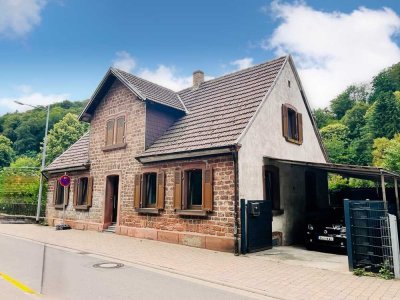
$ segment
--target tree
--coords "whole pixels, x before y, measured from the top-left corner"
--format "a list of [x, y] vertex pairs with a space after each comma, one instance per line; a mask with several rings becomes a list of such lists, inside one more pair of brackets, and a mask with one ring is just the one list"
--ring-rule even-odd
[[368, 129], [374, 138], [384, 137], [388, 137], [390, 139], [394, 137], [394, 135], [400, 131], [400, 101], [396, 99], [396, 95], [392, 92], [386, 92], [380, 94], [375, 102], [367, 112], [366, 117]]
[[400, 91], [400, 63], [398, 63], [384, 70], [374, 77], [372, 83], [372, 87], [373, 91], [370, 96], [370, 101], [372, 102], [376, 101], [381, 93]]
[[338, 120], [342, 118], [348, 110], [352, 108], [355, 104], [361, 102], [366, 103], [368, 99], [368, 93], [366, 85], [350, 85], [345, 91], [340, 94], [334, 99], [332, 100], [330, 105], [330, 109]]
[[47, 158], [47, 162], [51, 162], [62, 153], [70, 146], [78, 140], [88, 129], [88, 125], [85, 123], [80, 123], [76, 115], [69, 113], [64, 116], [62, 120], [55, 124], [53, 129], [49, 131], [48, 140], [48, 145]]
[[0, 135], [0, 168], [6, 167], [9, 166], [14, 157], [15, 154], [13, 149], [11, 140], [4, 136], [5, 135]]
[[314, 116], [317, 126], [319, 129], [328, 125], [332, 123], [337, 122], [333, 113], [326, 108], [323, 109], [321, 108], [317, 109], [316, 108], [313, 112], [313, 116]]
[[400, 134], [396, 134], [393, 139], [381, 138], [375, 139], [373, 149], [373, 162], [375, 166], [386, 168], [393, 171], [400, 172]]
[[11, 163], [10, 167], [13, 168], [17, 169], [28, 168], [39, 168], [40, 164], [40, 161], [37, 159], [32, 157], [24, 156], [20, 156], [22, 157], [18, 157], [15, 161]]
[[348, 127], [344, 125], [339, 123], [334, 123], [336, 124], [331, 124], [324, 127], [320, 130], [321, 135], [325, 146], [327, 150], [329, 157], [333, 163], [349, 163], [350, 158], [349, 151], [349, 143], [350, 141], [348, 137], [349, 135], [349, 131]]
[[368, 105], [364, 103], [360, 102], [360, 103], [355, 104], [351, 109], [347, 110], [341, 121], [341, 122], [349, 128], [349, 138], [352, 139], [360, 138], [362, 134], [363, 127], [365, 126], [366, 122], [365, 117], [364, 117], [368, 109]]
[[[13, 147], [17, 155], [26, 155], [34, 158], [40, 150], [41, 141], [43, 141], [45, 128], [46, 116], [46, 110], [42, 107], [29, 110], [25, 112], [18, 112], [10, 113], [0, 116], [0, 133], [10, 139], [13, 143]], [[49, 127], [50, 129], [68, 113], [79, 114], [82, 110], [86, 103], [86, 101], [80, 101], [72, 102], [67, 100], [60, 103], [53, 104], [51, 107], [49, 123]]]

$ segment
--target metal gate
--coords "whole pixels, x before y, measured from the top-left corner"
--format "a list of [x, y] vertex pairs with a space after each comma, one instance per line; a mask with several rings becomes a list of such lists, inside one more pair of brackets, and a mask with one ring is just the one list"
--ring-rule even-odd
[[394, 216], [387, 213], [392, 210], [389, 204], [389, 209], [386, 208], [383, 201], [369, 201], [345, 200], [344, 202], [347, 237], [347, 246], [349, 269], [364, 268], [373, 272], [378, 272], [381, 267], [385, 265], [399, 277], [398, 248], [398, 240], [397, 225]]
[[272, 214], [271, 201], [265, 200], [249, 200], [241, 199], [241, 252], [242, 254], [264, 250], [272, 248]]

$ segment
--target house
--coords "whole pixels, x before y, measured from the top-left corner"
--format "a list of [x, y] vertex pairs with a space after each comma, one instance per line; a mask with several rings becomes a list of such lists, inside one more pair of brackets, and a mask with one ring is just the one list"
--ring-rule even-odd
[[[326, 172], [299, 167], [293, 171], [291, 165], [280, 165], [278, 159], [325, 163], [327, 158], [299, 77], [291, 56], [286, 56], [204, 82], [204, 73], [200, 71], [193, 72], [193, 86], [178, 92], [173, 91], [115, 68], [109, 69], [80, 116], [80, 120], [90, 123], [90, 131], [44, 169], [49, 179], [47, 217], [49, 224], [54, 225], [61, 221], [64, 204], [66, 221], [72, 228], [102, 231], [107, 230], [125, 235], [223, 251], [233, 251], [240, 237], [239, 199], [272, 199], [274, 235], [279, 237], [282, 244], [292, 244], [301, 229], [296, 224], [303, 222], [308, 197], [303, 187], [306, 181], [315, 203], [322, 202], [328, 190]], [[73, 180], [66, 194], [57, 179], [67, 173]]]

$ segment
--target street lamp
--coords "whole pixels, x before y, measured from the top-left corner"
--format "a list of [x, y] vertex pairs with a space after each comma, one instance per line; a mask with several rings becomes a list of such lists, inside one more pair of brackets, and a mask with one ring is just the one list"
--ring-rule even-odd
[[[46, 120], [45, 133], [43, 145], [42, 157], [41, 166], [40, 179], [40, 183], [38, 197], [37, 206], [36, 219], [36, 223], [38, 223], [40, 218], [41, 205], [43, 186], [43, 171], [45, 167], [46, 150], [47, 142], [48, 127], [49, 123], [50, 108], [50, 104], [48, 104], [47, 107], [47, 115]], [[32, 105], [20, 102], [21, 101], [14, 101], [16, 104], [33, 107], [33, 108], [44, 109], [41, 107]]]

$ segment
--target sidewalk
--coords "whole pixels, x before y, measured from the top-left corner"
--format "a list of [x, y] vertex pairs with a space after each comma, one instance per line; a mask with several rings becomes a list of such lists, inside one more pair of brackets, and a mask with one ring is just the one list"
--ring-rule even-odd
[[253, 255], [236, 257], [232, 254], [213, 251], [147, 240], [143, 240], [114, 234], [75, 230], [57, 231], [52, 227], [45, 227], [36, 225], [2, 224], [0, 228], [0, 234], [12, 235], [54, 245], [102, 255], [112, 258], [131, 262], [153, 267], [175, 273], [205, 280], [211, 282], [255, 292], [261, 294], [280, 299], [400, 299], [400, 281], [388, 281], [376, 278], [360, 277], [353, 276], [352, 274], [290, 264], [280, 261], [267, 260], [260, 256]]

